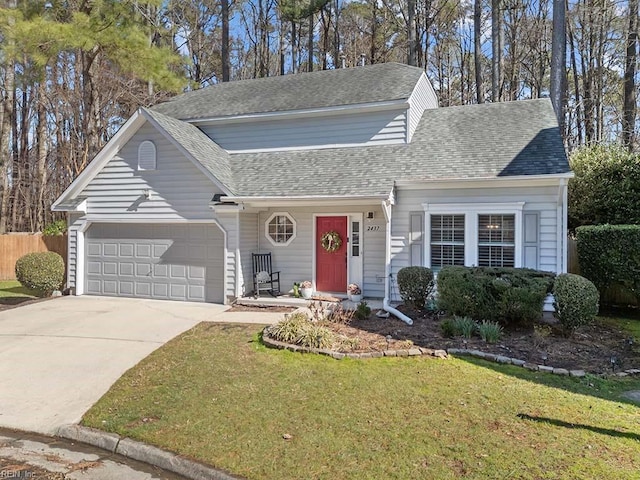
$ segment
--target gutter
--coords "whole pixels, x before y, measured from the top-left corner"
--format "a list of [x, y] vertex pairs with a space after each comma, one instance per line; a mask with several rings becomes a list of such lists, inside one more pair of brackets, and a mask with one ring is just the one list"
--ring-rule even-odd
[[391, 306], [389, 302], [391, 275], [391, 269], [390, 265], [391, 257], [391, 202], [387, 200], [382, 202], [382, 209], [384, 213], [386, 222], [386, 237], [385, 260], [385, 295], [383, 301], [383, 310], [395, 316], [409, 325], [413, 325], [413, 320], [396, 309]]

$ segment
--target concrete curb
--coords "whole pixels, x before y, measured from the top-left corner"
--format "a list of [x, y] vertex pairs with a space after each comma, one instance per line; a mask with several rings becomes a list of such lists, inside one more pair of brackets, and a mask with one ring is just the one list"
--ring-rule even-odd
[[241, 477], [236, 477], [214, 468], [156, 447], [111, 433], [74, 424], [61, 426], [57, 430], [55, 435], [62, 438], [88, 444], [128, 458], [140, 461], [148, 464], [177, 474], [193, 480], [239, 480]]

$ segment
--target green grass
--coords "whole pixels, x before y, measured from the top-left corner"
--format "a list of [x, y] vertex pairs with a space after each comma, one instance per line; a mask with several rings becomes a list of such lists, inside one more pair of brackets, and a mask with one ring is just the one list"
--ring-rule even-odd
[[13, 305], [18, 304], [30, 299], [37, 297], [37, 293], [23, 286], [17, 281], [13, 280], [9, 280], [7, 281], [0, 281], [0, 305]]
[[266, 349], [259, 343], [256, 326], [200, 324], [149, 356], [123, 376], [85, 416], [83, 424], [112, 431], [192, 457], [250, 479], [456, 479], [637, 479], [640, 468], [640, 407], [620, 400], [621, 392], [640, 388], [640, 379], [564, 378], [475, 360], [419, 358], [387, 358], [364, 361], [345, 360]]
[[599, 317], [608, 324], [619, 328], [625, 331], [632, 337], [634, 337], [636, 344], [640, 342], [640, 317], [636, 318], [629, 316], [622, 317], [618, 315], [616, 316], [611, 316]]

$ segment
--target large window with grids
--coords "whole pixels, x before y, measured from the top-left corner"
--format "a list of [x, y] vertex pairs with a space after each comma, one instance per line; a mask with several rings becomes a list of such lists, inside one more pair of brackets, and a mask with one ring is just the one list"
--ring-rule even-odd
[[439, 271], [442, 267], [452, 265], [465, 265], [465, 214], [432, 214], [430, 220], [431, 229], [430, 236], [431, 267], [435, 272]]
[[511, 214], [479, 214], [478, 219], [478, 266], [503, 267], [511, 267], [515, 266], [515, 215]]

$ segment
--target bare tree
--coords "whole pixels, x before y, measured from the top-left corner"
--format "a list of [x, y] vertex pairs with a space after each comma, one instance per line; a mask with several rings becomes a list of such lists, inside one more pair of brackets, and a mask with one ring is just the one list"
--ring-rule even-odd
[[623, 105], [622, 128], [622, 142], [629, 150], [633, 150], [634, 146], [636, 113], [637, 108], [636, 99], [636, 87], [635, 78], [637, 59], [638, 16], [638, 0], [629, 0], [628, 27], [626, 45], [625, 69], [623, 83]]

